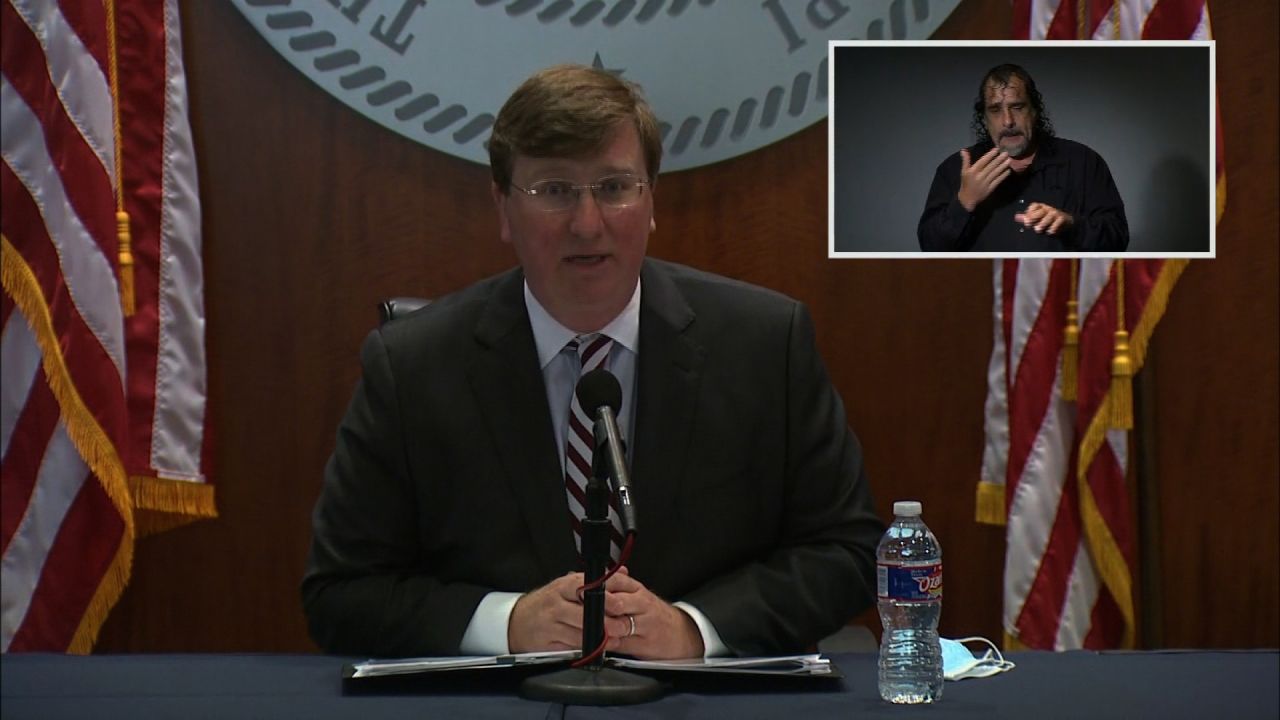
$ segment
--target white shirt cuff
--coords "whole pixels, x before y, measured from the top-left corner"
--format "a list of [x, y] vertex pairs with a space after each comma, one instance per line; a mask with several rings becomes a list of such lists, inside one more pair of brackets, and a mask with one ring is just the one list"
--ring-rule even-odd
[[704, 646], [704, 657], [728, 656], [732, 654], [728, 647], [724, 644], [713, 625], [703, 613], [690, 604], [681, 601], [674, 603], [674, 606], [682, 610], [692, 618], [700, 633]]
[[504, 655], [509, 653], [508, 632], [510, 616], [515, 604], [522, 594], [510, 592], [490, 592], [481, 601], [474, 612], [459, 646], [459, 654], [478, 656]]

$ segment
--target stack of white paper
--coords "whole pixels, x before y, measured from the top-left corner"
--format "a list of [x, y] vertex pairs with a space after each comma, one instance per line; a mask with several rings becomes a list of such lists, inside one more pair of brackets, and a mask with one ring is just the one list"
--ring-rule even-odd
[[808, 675], [823, 675], [832, 673], [830, 660], [817, 654], [763, 657], [686, 659], [669, 661], [653, 661], [611, 657], [608, 662], [616, 667], [638, 669], [720, 672], [734, 672], [771, 674]]
[[570, 661], [581, 655], [577, 650], [555, 652], [528, 653], [491, 656], [474, 656], [428, 657], [391, 660], [370, 660], [354, 664], [351, 677], [356, 678], [463, 669], [476, 669], [545, 664]]
[[[785, 656], [733, 658], [701, 658], [665, 661], [639, 660], [613, 656], [606, 657], [605, 664], [612, 667], [645, 670], [739, 674], [806, 676], [830, 675], [834, 672], [829, 659], [816, 654]], [[480, 669], [562, 663], [567, 663], [581, 656], [578, 650], [569, 651], [482, 656], [429, 657], [389, 660], [370, 660], [352, 664], [350, 678], [361, 678], [468, 669]]]

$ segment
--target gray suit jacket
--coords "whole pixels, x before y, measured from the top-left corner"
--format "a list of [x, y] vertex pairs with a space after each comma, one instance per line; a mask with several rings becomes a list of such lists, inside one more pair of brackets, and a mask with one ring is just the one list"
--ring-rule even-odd
[[[883, 526], [875, 513], [861, 463], [861, 451], [816, 350], [811, 322], [802, 304], [771, 291], [650, 258], [643, 266], [633, 483], [640, 530], [628, 570], [667, 601], [685, 600], [704, 612], [729, 647], [742, 655], [802, 651], [868, 607], [873, 600], [874, 550]], [[527, 591], [577, 568], [559, 457], [522, 289], [523, 275], [518, 268], [438, 300], [417, 313], [371, 332], [362, 349], [363, 376], [341, 425], [314, 516], [314, 539], [302, 593], [312, 637], [328, 652], [378, 656], [453, 655], [478, 603], [490, 590]]]

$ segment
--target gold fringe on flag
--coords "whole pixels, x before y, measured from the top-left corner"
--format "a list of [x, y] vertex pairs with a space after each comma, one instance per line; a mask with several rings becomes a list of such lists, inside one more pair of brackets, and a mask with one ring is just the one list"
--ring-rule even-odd
[[91, 650], [102, 624], [127, 585], [131, 571], [135, 533], [134, 517], [123, 462], [115, 445], [85, 404], [72, 379], [54, 328], [51, 313], [34, 272], [6, 236], [0, 235], [0, 282], [28, 323], [40, 349], [43, 369], [59, 408], [61, 418], [69, 438], [102, 487], [121, 519], [124, 527], [120, 543], [91, 600], [67, 649], [71, 653], [85, 654]]
[[1078, 284], [1079, 261], [1074, 259], [1069, 261], [1071, 270], [1070, 274], [1069, 297], [1067, 304], [1067, 315], [1063, 341], [1060, 393], [1063, 400], [1074, 402], [1077, 398], [1079, 350]]
[[[1120, 648], [1129, 649], [1134, 648], [1136, 633], [1135, 609], [1132, 591], [1132, 571], [1120, 550], [1119, 544], [1102, 514], [1090, 484], [1082, 477], [1078, 477], [1078, 483], [1082, 522], [1086, 543], [1097, 572], [1116, 603], [1124, 622]], [[1087, 466], [1078, 471], [1078, 476], [1082, 476], [1087, 473]]]
[[[1111, 412], [1108, 406], [1115, 399], [1108, 396], [1088, 423], [1080, 442], [1077, 479], [1080, 490], [1081, 516], [1085, 539], [1104, 585], [1109, 589], [1126, 623], [1121, 647], [1133, 647], [1135, 632], [1134, 609], [1131, 574], [1117, 543], [1100, 511], [1087, 479], [1088, 469], [1105, 440]], [[1189, 263], [1183, 259], [1164, 260], [1156, 281], [1136, 322], [1128, 350], [1132, 370], [1136, 373], [1143, 366], [1149, 341], [1155, 326], [1165, 312], [1172, 288]]]
[[1216, 222], [1220, 222], [1225, 210], [1227, 191], [1226, 175], [1223, 173], [1218, 176], [1216, 184]]
[[1110, 428], [1129, 430], [1133, 428], [1133, 411], [1132, 380], [1134, 373], [1129, 344], [1129, 336], [1125, 323], [1124, 261], [1117, 259], [1113, 264], [1115, 274], [1116, 330], [1114, 334], [1114, 347], [1111, 368], [1112, 377], [1110, 392]]
[[1005, 485], [987, 481], [981, 481], [977, 484], [976, 497], [975, 520], [980, 523], [1003, 526], [1007, 523], [1005, 500]]
[[1027, 651], [1032, 649], [1025, 644], [1015, 635], [1006, 630], [1003, 636], [1003, 652]]
[[67, 649], [68, 654], [89, 655], [97, 639], [101, 628], [129, 581], [134, 547], [134, 537], [121, 539], [110, 565], [104, 574], [79, 624]]
[[[1220, 106], [1215, 95], [1215, 123], [1216, 127], [1215, 150], [1216, 198], [1216, 212], [1215, 223], [1219, 223], [1224, 213], [1227, 199], [1226, 159], [1223, 150], [1223, 141], [1224, 133], [1221, 119]], [[1207, 8], [1205, 18], [1208, 19]]]
[[149, 476], [130, 476], [129, 483], [134, 503], [138, 537], [144, 537], [188, 524], [198, 520], [216, 518], [218, 515], [215, 502], [215, 487], [204, 482]]

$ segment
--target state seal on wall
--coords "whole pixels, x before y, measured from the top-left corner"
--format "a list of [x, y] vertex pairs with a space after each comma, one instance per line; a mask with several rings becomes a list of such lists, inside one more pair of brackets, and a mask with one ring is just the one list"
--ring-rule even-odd
[[659, 118], [666, 170], [685, 169], [733, 157], [775, 142], [826, 117], [828, 105], [828, 39], [927, 39], [960, 0], [487, 0], [234, 0], [236, 6], [268, 43], [310, 79], [352, 109], [407, 138], [466, 160], [487, 164], [486, 140], [496, 112], [515, 87], [536, 69], [573, 61], [607, 69], [640, 84]]

